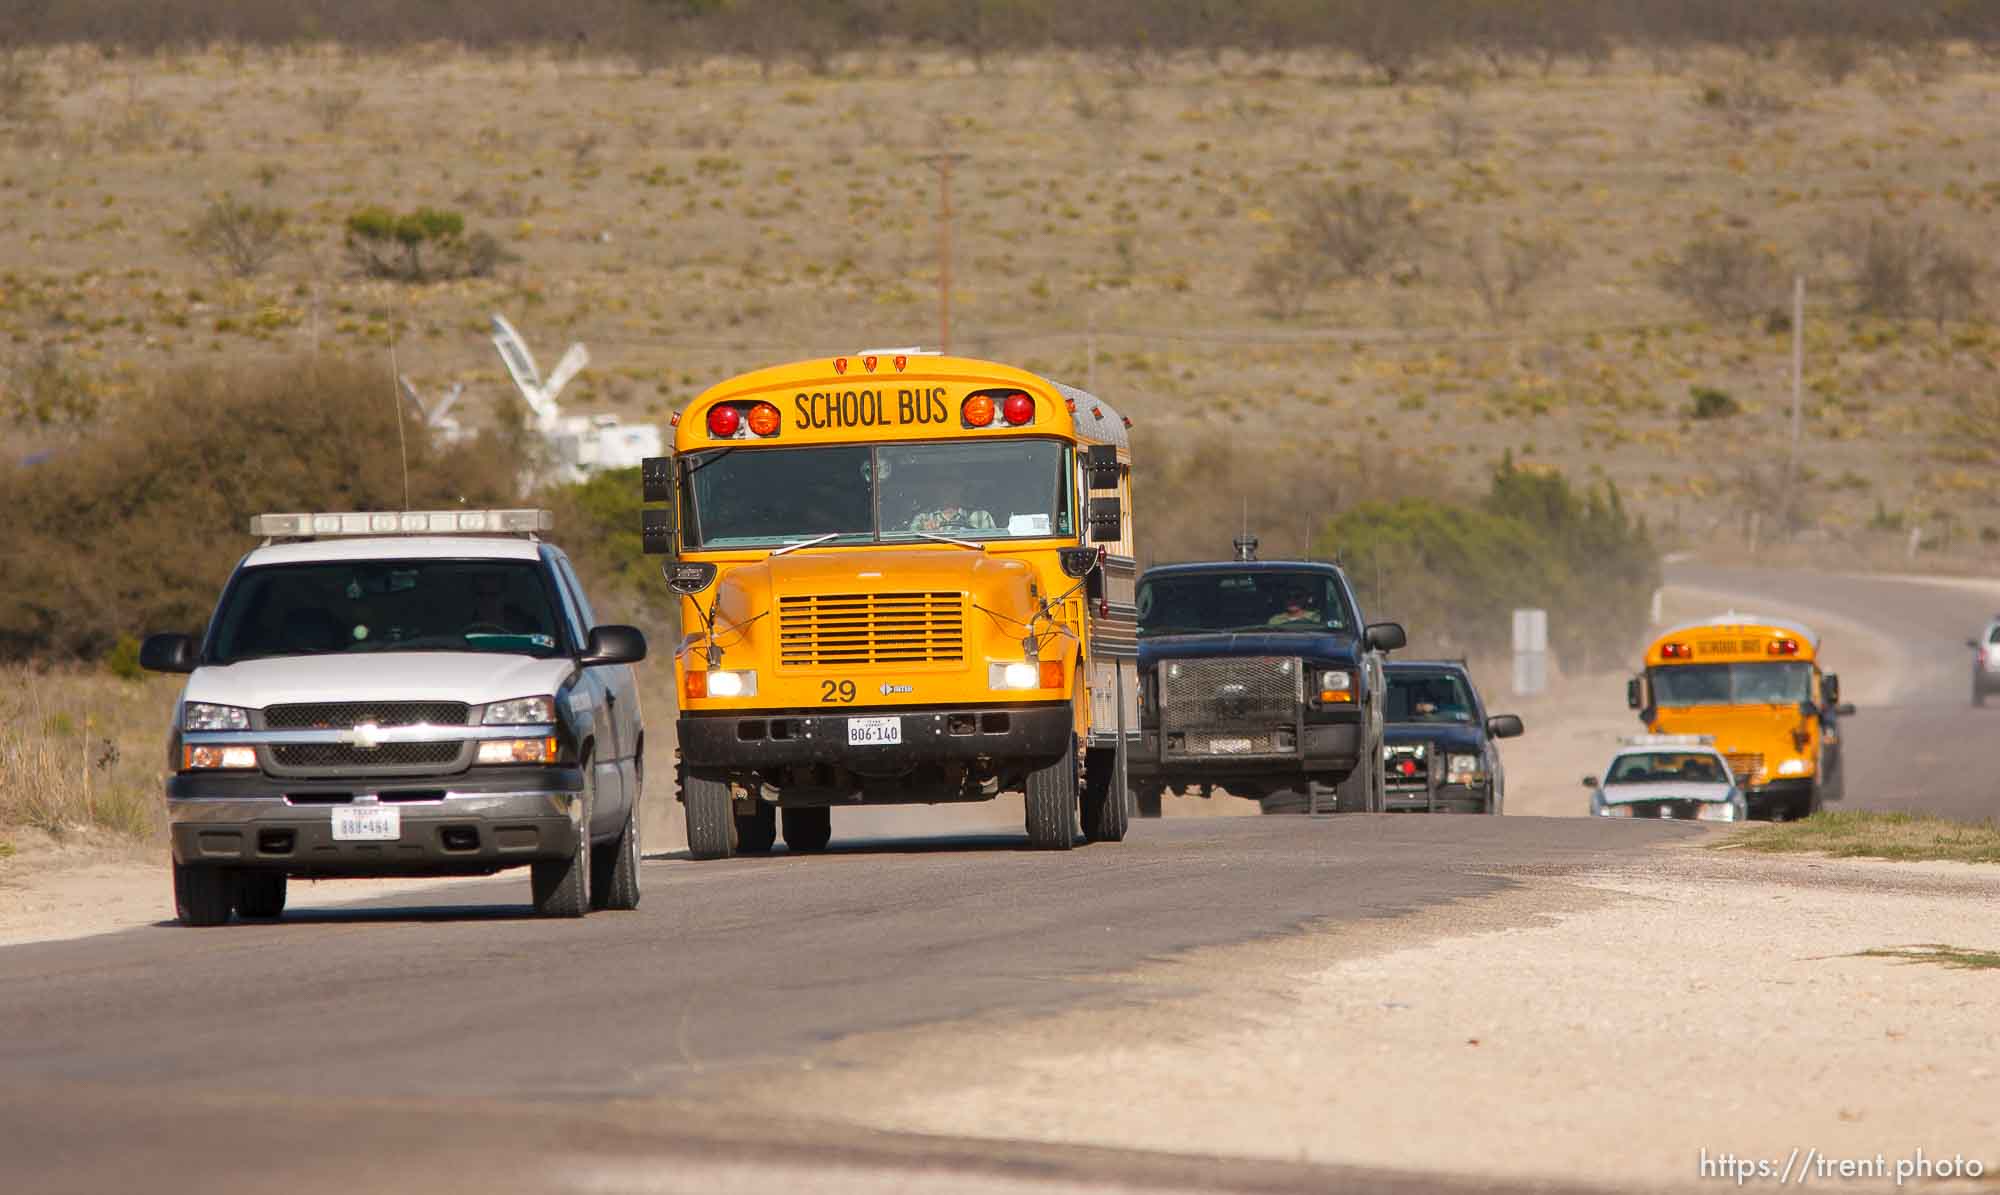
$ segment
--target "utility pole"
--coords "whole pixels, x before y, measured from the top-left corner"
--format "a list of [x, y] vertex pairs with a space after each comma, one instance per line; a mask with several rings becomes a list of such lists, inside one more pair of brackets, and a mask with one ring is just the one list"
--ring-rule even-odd
[[1804, 298], [1805, 282], [1802, 274], [1796, 274], [1794, 281], [1792, 324], [1792, 387], [1789, 443], [1786, 468], [1783, 503], [1786, 519], [1780, 534], [1789, 533], [1793, 522], [1795, 495], [1798, 488], [1798, 459], [1801, 440]]
[[947, 151], [926, 155], [922, 160], [939, 174], [940, 183], [939, 248], [939, 350], [948, 354], [950, 350], [950, 307], [952, 236], [951, 180], [954, 168], [969, 157], [967, 153]]

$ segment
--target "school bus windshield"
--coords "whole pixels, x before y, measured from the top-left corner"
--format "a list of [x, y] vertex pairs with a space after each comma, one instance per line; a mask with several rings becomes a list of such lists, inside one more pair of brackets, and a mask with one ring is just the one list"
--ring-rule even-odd
[[720, 448], [683, 455], [683, 542], [688, 549], [746, 547], [827, 537], [830, 544], [921, 540], [930, 535], [973, 540], [1074, 535], [1069, 446], [1054, 440], [1011, 438], [981, 442], [899, 443], [756, 449]]
[[1812, 665], [1798, 661], [1775, 662], [1677, 665], [1651, 669], [1653, 701], [1660, 707], [1796, 704], [1810, 699]]

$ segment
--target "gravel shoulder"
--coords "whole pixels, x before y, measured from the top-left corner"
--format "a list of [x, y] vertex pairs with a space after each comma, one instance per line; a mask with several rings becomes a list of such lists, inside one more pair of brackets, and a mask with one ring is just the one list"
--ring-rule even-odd
[[1868, 949], [1934, 942], [2000, 948], [2000, 869], [1815, 860], [1750, 860], [1687, 848], [1663, 850], [1649, 866], [1566, 877], [1526, 877], [1510, 894], [1372, 925], [1193, 955], [1159, 964], [1189, 988], [1183, 1000], [1082, 1011], [1005, 1026], [961, 1024], [850, 1040], [779, 1087], [786, 1108], [828, 1108], [871, 1128], [1363, 1166], [1492, 1179], [1670, 1189], [1697, 1186], [1701, 1150], [1783, 1161], [1795, 1145], [1829, 1158], [1964, 1154], [2000, 1171], [2000, 1025], [1991, 1018], [1997, 974], [1857, 956]]

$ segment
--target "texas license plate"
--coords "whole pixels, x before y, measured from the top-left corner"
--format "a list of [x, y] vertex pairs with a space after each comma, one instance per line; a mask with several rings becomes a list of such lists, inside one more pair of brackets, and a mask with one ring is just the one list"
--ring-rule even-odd
[[848, 741], [851, 746], [897, 745], [901, 743], [901, 717], [873, 717], [869, 718], [849, 718], [848, 723]]
[[1219, 738], [1210, 740], [1210, 749], [1212, 754], [1238, 754], [1247, 753], [1252, 750], [1252, 740], [1247, 738]]
[[339, 806], [332, 809], [332, 838], [337, 841], [394, 841], [400, 838], [400, 809], [394, 806]]

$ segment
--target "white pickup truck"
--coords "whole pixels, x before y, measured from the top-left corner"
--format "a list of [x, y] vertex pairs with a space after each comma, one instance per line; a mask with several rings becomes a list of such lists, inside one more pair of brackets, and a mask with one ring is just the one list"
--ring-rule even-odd
[[153, 634], [141, 648], [146, 668], [189, 675], [172, 718], [167, 796], [177, 913], [184, 924], [203, 926], [282, 915], [288, 877], [484, 875], [525, 864], [537, 912], [561, 918], [638, 905], [642, 723], [631, 666], [647, 654], [643, 634], [632, 626], [598, 625], [567, 556], [541, 538], [553, 521], [546, 510], [260, 514], [250, 525], [263, 542], [238, 562], [202, 635]]

